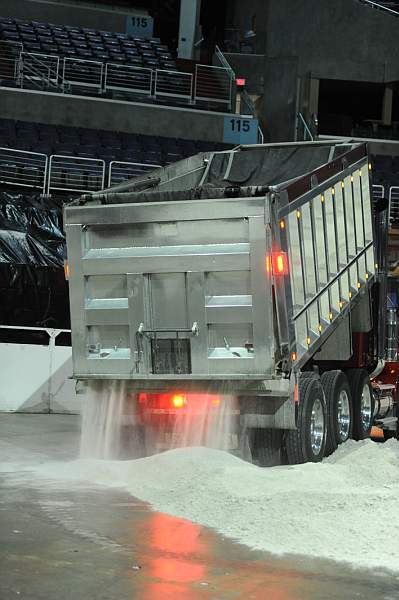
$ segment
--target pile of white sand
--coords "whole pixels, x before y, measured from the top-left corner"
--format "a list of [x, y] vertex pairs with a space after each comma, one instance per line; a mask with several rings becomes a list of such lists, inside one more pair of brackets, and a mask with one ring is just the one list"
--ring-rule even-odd
[[134, 496], [148, 502], [156, 509], [216, 529], [221, 533], [252, 548], [269, 551], [276, 554], [291, 553], [349, 562], [360, 567], [378, 567], [399, 571], [399, 444], [395, 439], [383, 444], [350, 441], [322, 463], [264, 469], [247, 463], [225, 452], [203, 448], [187, 448], [174, 450], [148, 458], [130, 461], [79, 460], [65, 464], [48, 463], [35, 468], [35, 473], [47, 479], [82, 480], [104, 485], [122, 487]]

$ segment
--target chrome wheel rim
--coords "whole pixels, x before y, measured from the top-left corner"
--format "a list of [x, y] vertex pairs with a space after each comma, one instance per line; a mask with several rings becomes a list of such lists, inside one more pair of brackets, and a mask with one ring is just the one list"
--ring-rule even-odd
[[314, 455], [316, 456], [320, 454], [323, 444], [325, 432], [324, 421], [324, 414], [322, 402], [319, 398], [316, 398], [313, 404], [311, 415], [310, 426], [311, 447]]
[[360, 409], [361, 422], [363, 431], [367, 431], [370, 427], [372, 418], [371, 411], [372, 404], [370, 388], [368, 384], [365, 384], [362, 391]]
[[350, 407], [348, 394], [345, 390], [341, 390], [338, 398], [337, 407], [337, 414], [338, 434], [340, 442], [343, 442], [347, 440], [349, 436], [350, 426]]

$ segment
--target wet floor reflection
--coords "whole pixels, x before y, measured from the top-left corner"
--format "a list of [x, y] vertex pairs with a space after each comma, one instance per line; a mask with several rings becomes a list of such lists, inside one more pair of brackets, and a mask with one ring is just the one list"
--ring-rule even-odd
[[[302, 600], [309, 597], [303, 594], [304, 583], [295, 571], [277, 571], [263, 562], [240, 559], [240, 547], [224, 541], [215, 534], [193, 523], [161, 513], [148, 513], [138, 524], [134, 524], [131, 531], [135, 538], [135, 545], [139, 544], [142, 548], [143, 563], [139, 572], [131, 575], [136, 595], [138, 584], [140, 588], [140, 597], [144, 600], [190, 600], [205, 599], [226, 600], [235, 598], [279, 600]], [[249, 550], [244, 550], [247, 557]]]

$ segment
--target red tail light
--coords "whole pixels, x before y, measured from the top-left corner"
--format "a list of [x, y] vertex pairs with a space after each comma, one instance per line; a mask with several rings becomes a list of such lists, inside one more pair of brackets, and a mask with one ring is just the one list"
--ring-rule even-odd
[[141, 392], [138, 397], [139, 404], [144, 408], [150, 409], [152, 408], [173, 409], [194, 408], [196, 407], [200, 409], [206, 406], [212, 406], [217, 407], [221, 405], [222, 400], [220, 396], [211, 394], [203, 393], [145, 393]]
[[275, 275], [288, 275], [289, 270], [288, 269], [288, 262], [286, 253], [282, 252], [272, 252], [272, 254], [266, 256], [266, 272], [268, 273], [272, 272], [274, 276]]
[[186, 399], [184, 395], [180, 394], [174, 394], [172, 398], [172, 404], [174, 408], [180, 408], [184, 407], [186, 403]]

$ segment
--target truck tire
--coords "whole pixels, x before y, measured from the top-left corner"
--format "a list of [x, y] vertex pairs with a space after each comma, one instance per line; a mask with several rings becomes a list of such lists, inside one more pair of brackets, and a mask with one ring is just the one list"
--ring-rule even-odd
[[339, 370], [335, 370], [323, 373], [321, 380], [326, 400], [327, 408], [327, 434], [325, 455], [330, 455], [337, 449], [338, 445], [346, 441], [352, 436], [353, 418], [352, 401], [350, 387], [347, 378], [343, 372]]
[[277, 429], [259, 429], [254, 429], [254, 437], [255, 455], [257, 462], [260, 467], [268, 467], [281, 465], [281, 457], [283, 440], [282, 437], [282, 431]]
[[285, 435], [285, 443], [287, 454], [289, 464], [296, 464], [308, 462], [320, 462], [323, 458], [325, 451], [327, 427], [327, 413], [326, 402], [322, 386], [320, 380], [315, 377], [299, 378], [299, 401], [297, 421], [297, 429], [293, 430], [288, 430]]
[[239, 455], [244, 460], [256, 464], [261, 467], [268, 467], [281, 465], [282, 459], [282, 452], [283, 438], [281, 430], [274, 429], [252, 428], [247, 428], [241, 431], [240, 436], [240, 442]]
[[353, 432], [352, 437], [356, 440], [361, 440], [369, 437], [373, 421], [374, 411], [374, 401], [372, 389], [368, 374], [365, 369], [349, 369], [346, 373], [351, 392], [353, 409]]

